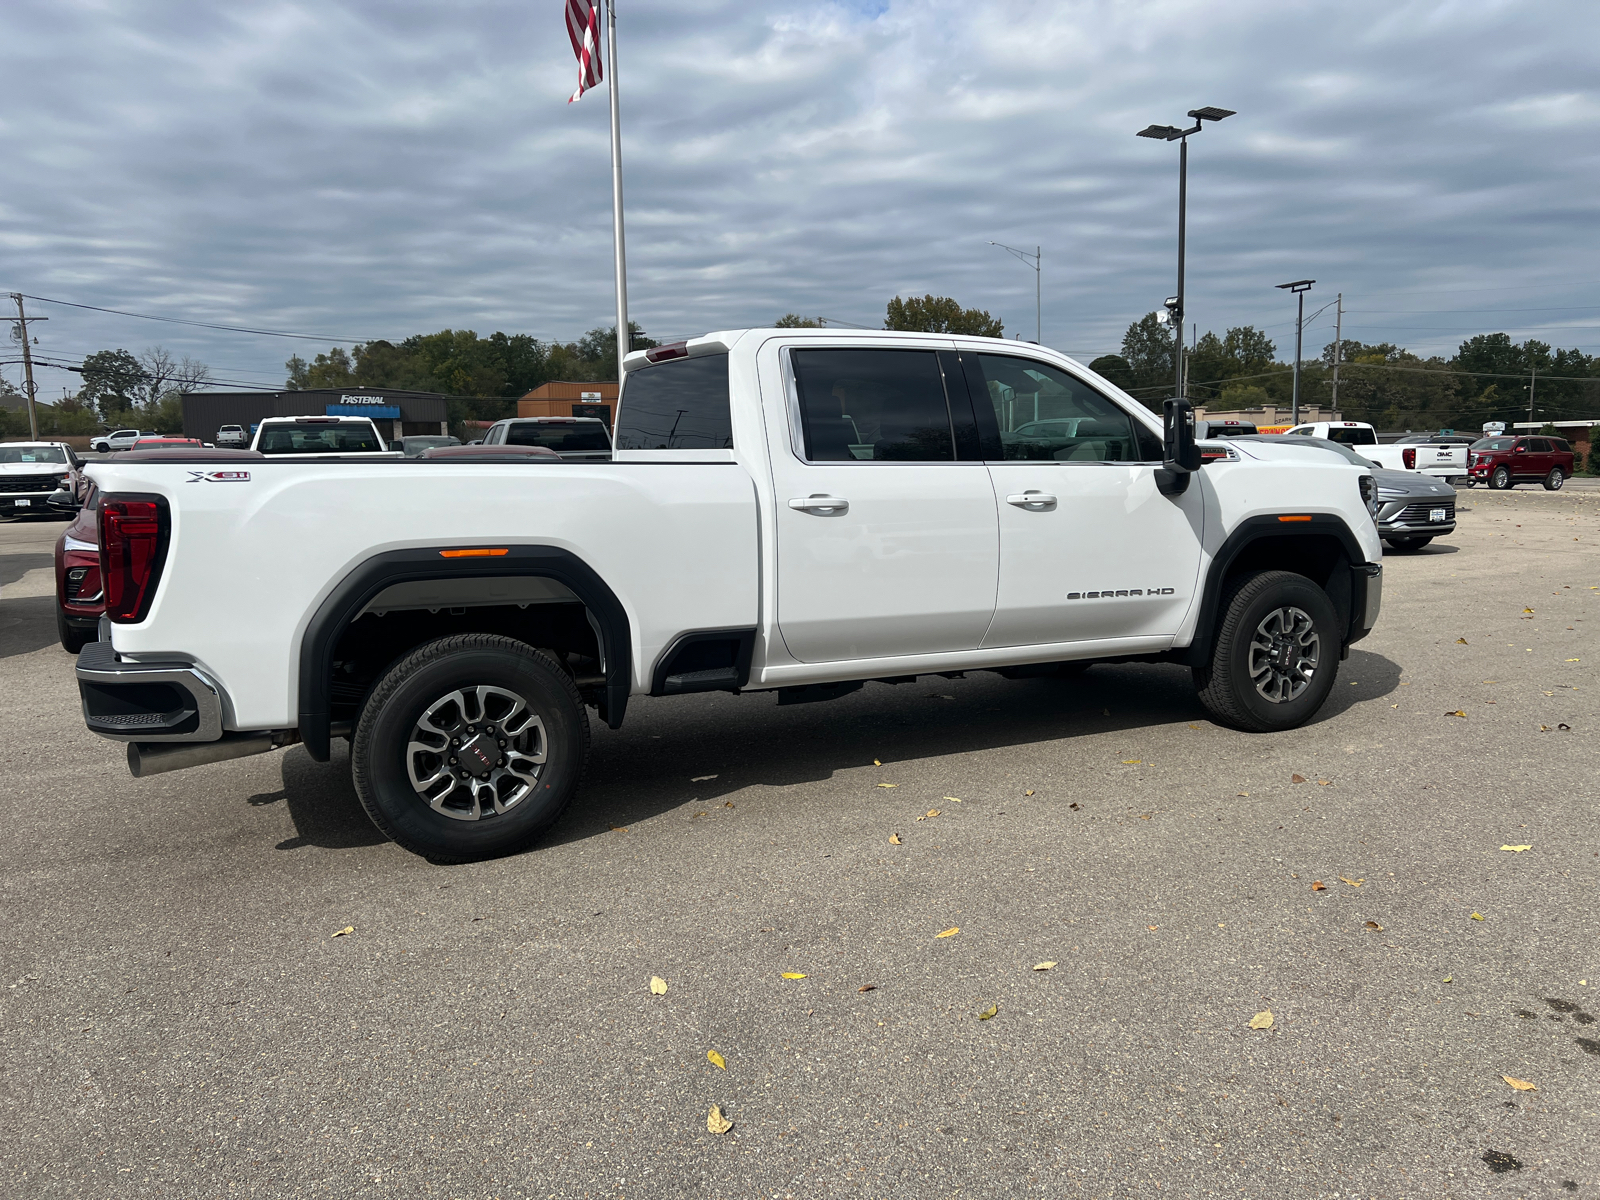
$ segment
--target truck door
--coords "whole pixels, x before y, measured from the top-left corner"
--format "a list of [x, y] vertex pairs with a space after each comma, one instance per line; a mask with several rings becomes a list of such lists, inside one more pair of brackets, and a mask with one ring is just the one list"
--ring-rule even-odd
[[1019, 355], [963, 351], [960, 357], [995, 487], [1000, 523], [1000, 571], [995, 619], [982, 644], [985, 648], [1176, 634], [1193, 598], [1199, 571], [1204, 506], [1201, 487], [1193, 485], [1181, 496], [1162, 496], [1154, 479], [1162, 456], [1160, 440], [1113, 401], [1054, 365]]
[[[783, 404], [766, 406], [769, 414], [786, 413], [788, 429], [773, 429], [778, 623], [784, 644], [800, 662], [828, 662], [976, 649], [993, 617], [999, 552], [996, 504], [988, 472], [974, 456], [958, 461], [945, 378], [936, 350], [809, 343], [778, 354]], [[963, 414], [971, 414], [960, 379], [953, 381]]]

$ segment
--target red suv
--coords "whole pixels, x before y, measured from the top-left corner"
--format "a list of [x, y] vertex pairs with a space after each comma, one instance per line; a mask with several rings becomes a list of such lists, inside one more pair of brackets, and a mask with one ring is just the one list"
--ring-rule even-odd
[[1468, 479], [1472, 485], [1483, 481], [1492, 489], [1504, 490], [1523, 482], [1541, 482], [1547, 490], [1558, 490], [1573, 471], [1574, 455], [1566, 441], [1560, 438], [1539, 435], [1519, 436], [1503, 436], [1484, 437], [1469, 448]]
[[59, 536], [55, 549], [55, 569], [57, 589], [57, 623], [60, 643], [69, 653], [78, 653], [88, 644], [97, 640], [99, 619], [104, 610], [104, 596], [100, 573], [98, 542], [98, 489], [89, 482], [82, 506], [76, 518]]

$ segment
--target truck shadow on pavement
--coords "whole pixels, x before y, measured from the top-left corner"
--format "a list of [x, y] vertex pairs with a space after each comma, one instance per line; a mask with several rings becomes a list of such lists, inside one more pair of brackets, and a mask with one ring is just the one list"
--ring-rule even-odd
[[[543, 841], [548, 846], [587, 838], [689, 805], [708, 807], [751, 785], [783, 786], [827, 780], [840, 770], [960, 754], [1056, 741], [1067, 756], [1074, 738], [1174, 724], [1210, 724], [1196, 697], [1188, 668], [1170, 665], [1104, 664], [1073, 680], [1043, 679], [1015, 681], [980, 673], [958, 681], [934, 677], [903, 685], [868, 684], [862, 692], [820, 704], [779, 708], [771, 695], [694, 697], [665, 700], [633, 699], [625, 729], [614, 732], [596, 726], [589, 775], [569, 811]], [[1312, 725], [1334, 719], [1359, 703], [1376, 700], [1397, 689], [1402, 668], [1383, 656], [1352, 649], [1329, 698]], [[1279, 735], [1233, 734], [1238, 738], [1295, 736], [1293, 731]]]
[[[0, 659], [29, 654], [58, 643], [58, 635], [55, 622], [56, 599], [53, 595], [13, 598], [0, 597]], [[5, 563], [8, 558], [20, 558], [25, 556], [0, 556], [0, 563]], [[75, 657], [60, 651], [63, 657]]]
[[285, 802], [296, 835], [277, 844], [274, 849], [286, 851], [312, 847], [327, 849], [352, 849], [383, 844], [389, 839], [372, 824], [356, 795], [350, 775], [348, 751], [343, 741], [335, 738], [330, 763], [314, 762], [302, 747], [296, 746], [283, 752], [282, 770], [283, 786], [279, 791], [250, 796], [247, 803], [255, 808]]

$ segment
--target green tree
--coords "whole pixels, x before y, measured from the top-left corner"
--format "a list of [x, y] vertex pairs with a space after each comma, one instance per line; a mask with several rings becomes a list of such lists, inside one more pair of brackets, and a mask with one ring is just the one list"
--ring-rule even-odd
[[1232, 384], [1221, 389], [1216, 408], [1220, 411], [1230, 412], [1262, 407], [1271, 403], [1271, 396], [1265, 388], [1255, 384]]
[[1089, 365], [1090, 369], [1125, 391], [1130, 391], [1138, 385], [1133, 371], [1127, 360], [1122, 355], [1103, 355], [1093, 360]]
[[1174, 378], [1174, 335], [1171, 326], [1160, 321], [1156, 312], [1152, 311], [1129, 326], [1122, 343], [1123, 356], [1133, 373], [1139, 394], [1148, 400], [1155, 401], [1161, 391], [1170, 394]]
[[1003, 323], [984, 310], [962, 309], [958, 302], [948, 297], [938, 297], [928, 294], [921, 298], [910, 297], [903, 300], [897, 296], [888, 302], [884, 328], [891, 330], [954, 334], [998, 338], [1003, 336]]
[[774, 327], [781, 328], [819, 328], [825, 326], [821, 318], [804, 317], [794, 313], [788, 313], [774, 321]]
[[79, 396], [84, 403], [93, 406], [109, 421], [113, 414], [132, 409], [141, 397], [144, 383], [144, 370], [136, 356], [124, 349], [98, 351], [85, 357], [82, 364], [82, 383]]

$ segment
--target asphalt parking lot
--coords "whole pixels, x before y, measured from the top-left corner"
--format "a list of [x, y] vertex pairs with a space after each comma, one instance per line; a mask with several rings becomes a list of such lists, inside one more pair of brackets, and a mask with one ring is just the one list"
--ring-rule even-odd
[[[358, 808], [343, 753], [321, 766], [298, 749], [140, 781], [128, 777], [120, 748], [83, 730], [69, 657], [56, 645], [49, 555], [59, 522], [0, 524], [0, 641], [7, 825], [0, 838], [5, 920], [0, 1194], [10, 1197], [594, 1197], [1056, 1196], [1437, 1197], [1594, 1195], [1600, 1188], [1600, 831], [1596, 815], [1600, 490], [1463, 492], [1460, 531], [1418, 554], [1387, 556], [1383, 619], [1343, 664], [1333, 700], [1313, 725], [1282, 735], [1244, 735], [1210, 724], [1178, 667], [1100, 665], [1076, 681], [931, 680], [780, 711], [771, 695], [635, 701], [623, 731], [595, 728], [592, 767], [578, 802], [544, 845], [516, 859], [438, 867], [385, 843]], [[712, 1104], [734, 1123], [721, 1137], [707, 1131]]]

